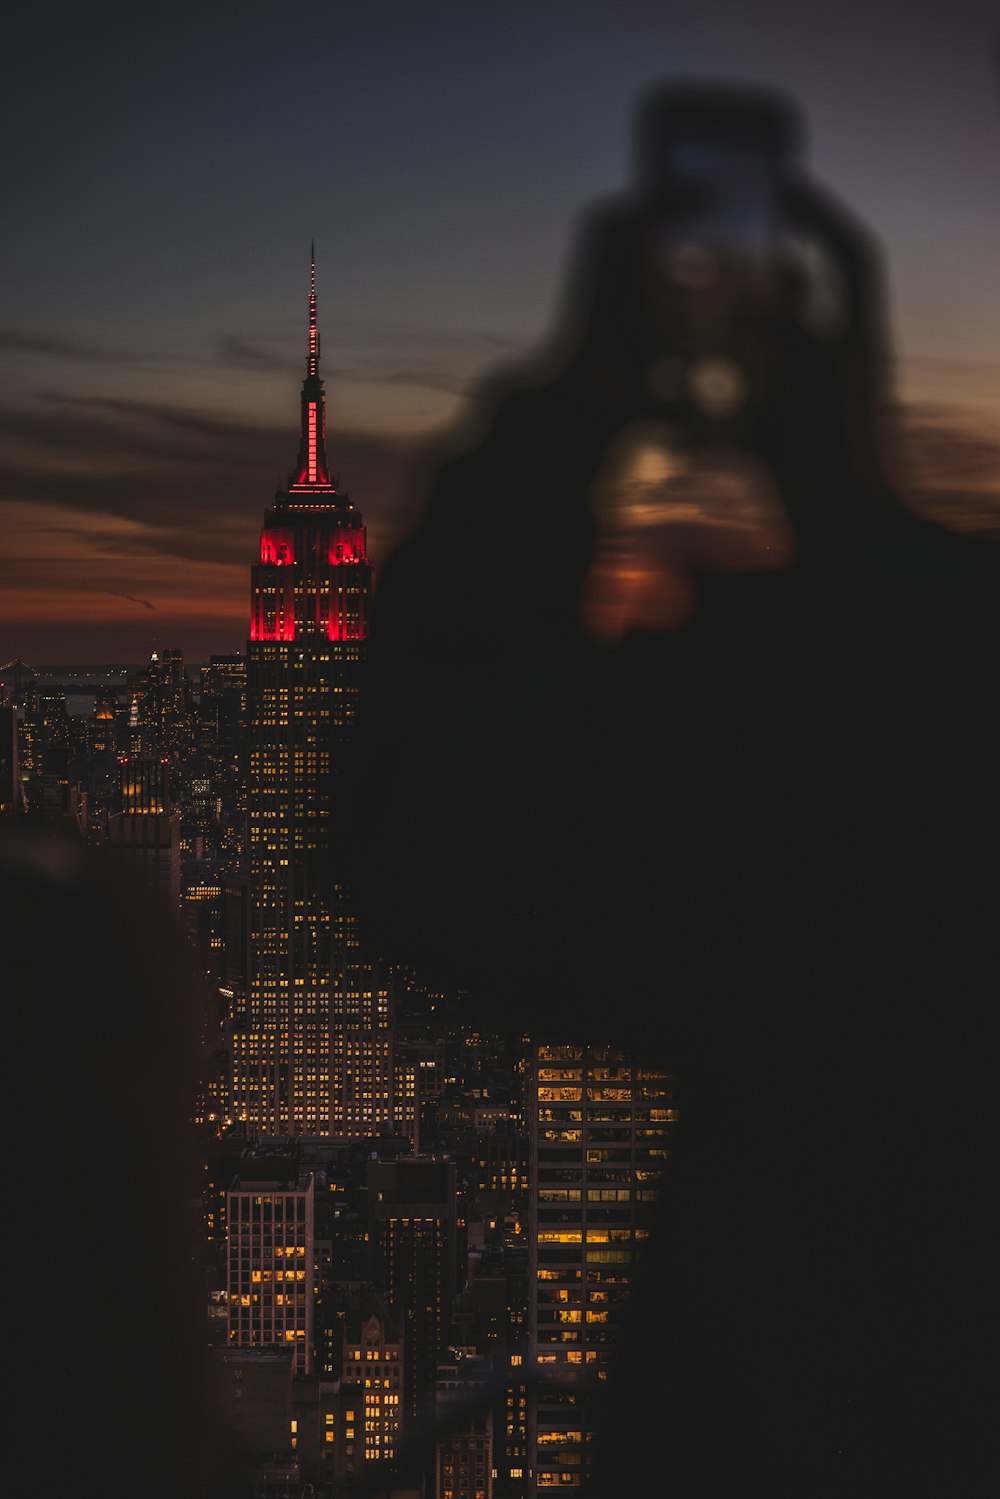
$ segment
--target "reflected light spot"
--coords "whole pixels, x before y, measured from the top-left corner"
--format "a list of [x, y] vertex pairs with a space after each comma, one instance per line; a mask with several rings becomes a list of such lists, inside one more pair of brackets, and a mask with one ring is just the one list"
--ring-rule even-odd
[[784, 566], [791, 557], [791, 542], [785, 514], [769, 472], [757, 459], [739, 450], [719, 447], [692, 458], [673, 447], [668, 425], [641, 423], [627, 429], [611, 447], [591, 492], [591, 507], [598, 528], [595, 551], [580, 596], [580, 625], [589, 637], [611, 645], [630, 630], [660, 633], [675, 629], [688, 617], [697, 599], [696, 572], [751, 570]]

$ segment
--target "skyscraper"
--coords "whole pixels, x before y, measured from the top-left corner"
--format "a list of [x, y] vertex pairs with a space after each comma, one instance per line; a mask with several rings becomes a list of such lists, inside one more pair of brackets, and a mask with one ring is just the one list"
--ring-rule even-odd
[[368, 1286], [362, 1286], [356, 1294], [345, 1324], [342, 1358], [342, 1387], [346, 1394], [353, 1393], [357, 1400], [365, 1463], [390, 1461], [395, 1457], [403, 1413], [403, 1332], [380, 1296]]
[[530, 1057], [531, 1173], [529, 1336], [531, 1358], [540, 1376], [533, 1412], [534, 1489], [585, 1487], [591, 1468], [591, 1443], [597, 1429], [596, 1393], [610, 1372], [621, 1337], [623, 1316], [670, 1148], [675, 1115], [672, 1074], [653, 1059], [614, 1045], [535, 1043]]
[[191, 679], [185, 668], [183, 650], [173, 647], [161, 653], [154, 648], [147, 666], [134, 674], [127, 685], [128, 713], [128, 733], [131, 754], [138, 756], [168, 756], [174, 765], [189, 754], [193, 746], [193, 693]]
[[338, 833], [351, 788], [345, 763], [365, 660], [372, 575], [361, 516], [331, 470], [326, 451], [325, 393], [320, 374], [314, 254], [311, 261], [306, 376], [302, 384], [300, 445], [295, 467], [264, 516], [258, 561], [252, 570], [252, 613], [247, 655], [248, 764], [246, 857], [249, 943], [246, 993], [233, 1021], [233, 1112], [259, 1134], [373, 1134], [391, 1129], [393, 1034], [389, 981], [362, 948], [348, 862]]
[[20, 765], [17, 710], [4, 683], [0, 681], [0, 817], [9, 818], [23, 815], [26, 810], [26, 803]]
[[295, 1156], [275, 1157], [249, 1155], [229, 1189], [227, 1203], [227, 1242], [228, 1336], [230, 1346], [282, 1347], [293, 1351], [293, 1372], [308, 1375], [313, 1365], [315, 1300], [315, 1233], [314, 1174], [307, 1171], [292, 1175]]
[[171, 804], [169, 766], [166, 757], [121, 757], [119, 775], [121, 810], [108, 817], [108, 846], [117, 863], [128, 870], [129, 876], [161, 893], [173, 909], [178, 909], [180, 899], [180, 812]]
[[411, 1431], [433, 1422], [437, 1365], [445, 1349], [458, 1283], [456, 1168], [454, 1161], [432, 1157], [407, 1158], [395, 1160], [368, 1159], [367, 1167], [368, 1235], [374, 1281], [402, 1324], [404, 1360], [404, 1418]]

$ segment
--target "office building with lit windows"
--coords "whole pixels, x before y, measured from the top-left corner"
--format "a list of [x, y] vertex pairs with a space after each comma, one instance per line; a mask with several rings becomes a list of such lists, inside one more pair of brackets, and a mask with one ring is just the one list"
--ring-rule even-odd
[[237, 759], [246, 717], [246, 657], [241, 654], [213, 654], [201, 668], [198, 708], [198, 740], [202, 751], [214, 757], [228, 756], [231, 762]]
[[528, 1097], [531, 1116], [529, 1271], [529, 1352], [538, 1376], [529, 1437], [535, 1490], [584, 1487], [591, 1465], [591, 1445], [596, 1429], [594, 1395], [610, 1371], [636, 1266], [648, 1234], [648, 1221], [668, 1156], [674, 1115], [672, 1075], [636, 1054], [615, 1046], [535, 1044], [531, 1049]]
[[18, 719], [17, 712], [4, 683], [0, 681], [0, 818], [12, 818], [22, 816], [26, 810], [26, 801], [21, 773], [18, 739]]
[[[268, 1176], [268, 1161], [251, 1157], [233, 1181], [227, 1194], [227, 1269], [228, 1343], [231, 1348], [281, 1349], [292, 1353], [292, 1374], [309, 1375], [313, 1370], [315, 1331], [315, 1233], [314, 1174], [309, 1170], [289, 1179], [287, 1170], [276, 1169]], [[283, 1161], [269, 1163], [280, 1168]]]
[[310, 282], [307, 372], [302, 386], [300, 447], [294, 471], [264, 515], [258, 561], [252, 569], [252, 613], [247, 655], [247, 981], [232, 1019], [233, 1112], [257, 1135], [371, 1135], [391, 1131], [393, 1112], [393, 1011], [389, 973], [362, 948], [348, 858], [337, 836], [352, 787], [345, 767], [365, 660], [372, 578], [362, 517], [329, 469], [325, 443], [325, 394], [319, 371], [320, 344], [316, 318], [315, 258]]
[[404, 1359], [404, 1421], [414, 1427], [434, 1420], [437, 1365], [445, 1351], [458, 1284], [458, 1210], [456, 1165], [453, 1160], [431, 1157], [407, 1157], [394, 1160], [371, 1158], [367, 1163], [368, 1236], [373, 1280], [401, 1325]]
[[107, 844], [110, 855], [130, 880], [158, 892], [172, 909], [178, 909], [181, 898], [181, 813], [172, 803], [168, 760], [163, 756], [136, 756], [120, 755], [119, 760], [119, 790], [121, 810], [108, 816]]
[[436, 1410], [440, 1432], [435, 1441], [435, 1492], [439, 1499], [493, 1499], [493, 1409], [482, 1397], [493, 1383], [493, 1365], [489, 1358], [473, 1350], [456, 1349], [453, 1357], [439, 1362], [436, 1383]]
[[403, 1416], [403, 1333], [380, 1295], [369, 1288], [361, 1288], [347, 1318], [344, 1333], [341, 1389], [346, 1397], [353, 1394], [358, 1426], [357, 1438], [361, 1444], [365, 1464], [391, 1462], [396, 1458]]
[[133, 675], [127, 685], [129, 746], [133, 756], [150, 758], [166, 755], [175, 763], [189, 754], [193, 746], [193, 686], [185, 666], [183, 653], [178, 647], [161, 652], [153, 649], [148, 665]]

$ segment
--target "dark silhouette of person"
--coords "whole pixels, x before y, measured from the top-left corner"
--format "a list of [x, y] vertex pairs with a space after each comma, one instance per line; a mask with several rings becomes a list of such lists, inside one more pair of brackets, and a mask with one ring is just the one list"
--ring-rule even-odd
[[[778, 1496], [984, 1496], [996, 1483], [994, 1210], [998, 760], [996, 666], [1000, 632], [1000, 550], [918, 513], [897, 493], [882, 258], [868, 230], [803, 169], [803, 119], [794, 103], [770, 91], [678, 81], [649, 91], [635, 113], [635, 185], [584, 219], [554, 334], [540, 356], [480, 389], [469, 420], [430, 464], [420, 518], [380, 571], [374, 603], [369, 676], [359, 722], [360, 887], [371, 932], [416, 963], [465, 982], [511, 1033], [625, 1042], [670, 1061], [678, 1077], [680, 1122], [614, 1377], [607, 1383], [592, 1491], [717, 1495], [750, 1489]], [[617, 442], [653, 431], [689, 464], [733, 453], [768, 481], [780, 507], [779, 566], [689, 569], [690, 609], [673, 625], [639, 623], [606, 640], [586, 628], [584, 607], [603, 540], [597, 482]]]

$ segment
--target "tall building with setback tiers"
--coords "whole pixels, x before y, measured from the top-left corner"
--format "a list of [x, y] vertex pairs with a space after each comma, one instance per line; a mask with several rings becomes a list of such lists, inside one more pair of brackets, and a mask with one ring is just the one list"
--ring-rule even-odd
[[369, 1135], [392, 1130], [393, 1015], [388, 977], [362, 948], [347, 858], [338, 836], [352, 791], [346, 764], [366, 653], [372, 577], [362, 517], [331, 471], [326, 452], [325, 402], [316, 314], [315, 256], [310, 277], [307, 371], [302, 387], [300, 445], [295, 469], [264, 515], [258, 561], [252, 569], [252, 613], [247, 655], [248, 766], [247, 771], [247, 984], [232, 1028], [233, 1111], [258, 1135], [312, 1134]]

